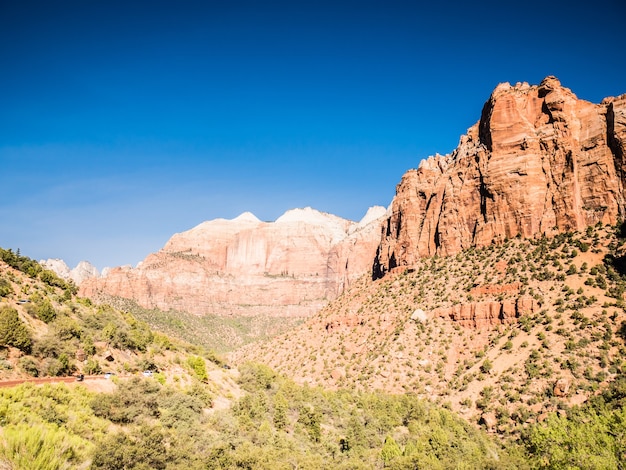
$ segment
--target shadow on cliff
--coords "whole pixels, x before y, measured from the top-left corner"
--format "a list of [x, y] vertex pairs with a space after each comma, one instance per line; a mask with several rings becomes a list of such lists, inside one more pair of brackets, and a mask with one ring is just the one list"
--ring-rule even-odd
[[604, 258], [604, 263], [609, 266], [612, 266], [622, 277], [626, 277], [626, 249], [624, 244], [622, 243], [626, 241], [626, 221], [625, 221], [618, 224], [616, 230], [616, 236], [621, 241], [620, 246], [616, 249], [614, 254], [607, 254]]

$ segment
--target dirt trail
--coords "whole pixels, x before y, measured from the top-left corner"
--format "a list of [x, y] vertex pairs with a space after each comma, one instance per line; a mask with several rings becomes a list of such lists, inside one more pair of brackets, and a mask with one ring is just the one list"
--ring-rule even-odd
[[[0, 388], [4, 388], [13, 387], [25, 383], [32, 383], [37, 385], [49, 383], [70, 383], [85, 384], [89, 389], [96, 388], [101, 388], [97, 386], [93, 387], [99, 382], [102, 382], [106, 384], [113, 383], [102, 375], [92, 375], [90, 376], [84, 376], [84, 381], [78, 381], [75, 376], [53, 377], [34, 378], [6, 380], [0, 380]], [[90, 381], [90, 384], [85, 383]], [[109, 388], [108, 386], [103, 388]]]

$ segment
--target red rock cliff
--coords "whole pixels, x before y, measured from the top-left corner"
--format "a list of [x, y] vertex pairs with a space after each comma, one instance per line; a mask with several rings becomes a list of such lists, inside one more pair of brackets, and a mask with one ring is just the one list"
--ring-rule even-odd
[[446, 156], [435, 156], [421, 162], [419, 168], [406, 173], [397, 187], [390, 214], [382, 229], [382, 236], [374, 264], [373, 276], [378, 278], [397, 266], [411, 266], [420, 257], [453, 254], [472, 246], [482, 246], [516, 236], [531, 237], [571, 230], [579, 230], [598, 222], [613, 224], [625, 213], [624, 187], [626, 166], [626, 95], [605, 99], [600, 105], [580, 100], [554, 77], [546, 77], [539, 86], [499, 84], [484, 106], [480, 121], [469, 129], [454, 152]]
[[88, 279], [80, 284], [80, 294], [97, 300], [102, 296], [114, 296], [132, 299], [145, 308], [174, 309], [199, 314], [297, 316], [310, 315], [341, 293], [350, 282], [370, 271], [378, 242], [380, 226], [385, 210], [382, 206], [371, 209], [361, 222], [357, 223], [307, 208], [288, 211], [274, 222], [262, 222], [248, 212], [232, 220], [217, 219], [205, 222], [185, 232], [174, 235], [159, 252], [151, 254], [135, 268], [125, 267], [113, 268], [101, 277]]

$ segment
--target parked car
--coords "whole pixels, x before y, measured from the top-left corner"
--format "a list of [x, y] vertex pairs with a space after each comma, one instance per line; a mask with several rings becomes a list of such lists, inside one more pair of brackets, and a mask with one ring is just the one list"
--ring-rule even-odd
[[104, 374], [104, 378], [107, 379], [109, 379], [116, 374], [112, 372], [107, 372]]
[[76, 378], [77, 381], [82, 381], [84, 380], [84, 376], [83, 374], [79, 374]]
[[153, 375], [153, 371], [147, 370], [143, 372], [143, 375], [146, 377], [152, 377]]

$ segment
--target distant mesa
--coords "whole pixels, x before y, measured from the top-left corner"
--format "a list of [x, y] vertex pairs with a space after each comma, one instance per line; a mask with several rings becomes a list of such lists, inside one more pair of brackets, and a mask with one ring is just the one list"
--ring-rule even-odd
[[356, 279], [370, 272], [375, 253], [380, 240], [380, 226], [387, 209], [380, 207], [371, 208], [359, 223], [307, 207], [288, 210], [274, 222], [262, 222], [250, 212], [245, 212], [232, 220], [218, 219], [203, 222], [187, 231], [173, 235], [161, 250], [148, 256], [134, 268], [112, 268], [105, 275], [84, 280], [80, 285], [80, 294], [96, 299], [109, 296], [131, 298], [146, 308], [175, 309], [197, 314], [241, 315], [308, 316], [339, 295]]

